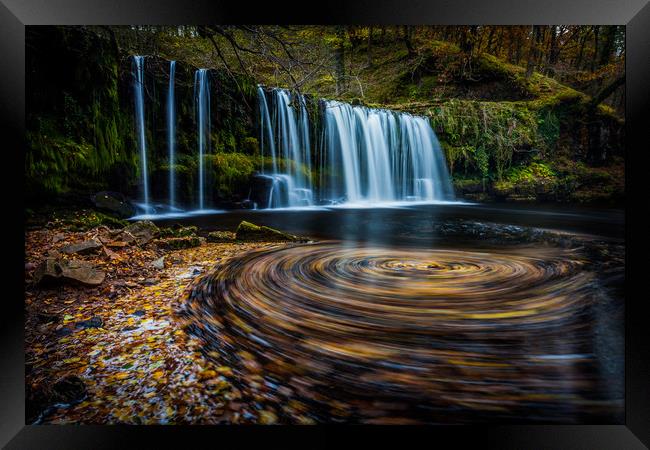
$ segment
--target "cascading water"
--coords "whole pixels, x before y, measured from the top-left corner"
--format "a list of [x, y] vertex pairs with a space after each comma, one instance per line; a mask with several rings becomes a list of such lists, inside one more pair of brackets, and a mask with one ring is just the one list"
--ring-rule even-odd
[[194, 87], [195, 107], [197, 121], [198, 153], [198, 209], [203, 210], [205, 206], [205, 189], [204, 156], [210, 151], [210, 103], [209, 80], [209, 74], [207, 69], [198, 69], [195, 73], [195, 83]]
[[138, 143], [140, 151], [140, 158], [143, 192], [143, 205], [145, 212], [149, 212], [150, 207], [149, 202], [149, 183], [147, 165], [147, 152], [145, 128], [144, 103], [144, 56], [137, 55], [133, 57], [132, 71], [133, 77], [133, 86], [135, 106], [135, 112], [136, 132], [138, 139]]
[[321, 198], [336, 202], [361, 203], [378, 203], [396, 201], [422, 201], [453, 200], [454, 196], [443, 154], [436, 136], [426, 118], [388, 110], [354, 106], [336, 101], [324, 101], [324, 147], [321, 159]]
[[261, 130], [261, 146], [263, 155], [272, 159], [272, 171], [269, 175], [263, 170], [263, 176], [270, 179], [270, 183], [267, 207], [282, 207], [307, 206], [313, 204], [311, 173], [311, 155], [309, 131], [309, 122], [305, 99], [302, 95], [293, 95], [283, 89], [272, 89], [271, 94], [271, 109], [269, 107], [264, 89], [260, 86], [258, 90], [258, 94]]
[[176, 124], [175, 111], [175, 71], [176, 61], [170, 61], [169, 86], [168, 90], [167, 105], [168, 130], [169, 172], [169, 202], [172, 209], [175, 205], [175, 180], [174, 176], [175, 152], [175, 128]]

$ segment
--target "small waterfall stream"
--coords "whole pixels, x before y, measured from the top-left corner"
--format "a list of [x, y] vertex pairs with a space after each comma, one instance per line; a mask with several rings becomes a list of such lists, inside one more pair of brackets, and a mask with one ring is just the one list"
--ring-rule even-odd
[[311, 177], [311, 155], [309, 129], [309, 120], [305, 100], [302, 95], [292, 95], [288, 90], [275, 88], [270, 91], [271, 99], [271, 109], [269, 106], [264, 89], [260, 85], [258, 93], [261, 129], [261, 145], [263, 156], [271, 158], [273, 171], [268, 175], [263, 168], [263, 175], [271, 180], [268, 201], [268, 208], [283, 207], [308, 206], [313, 205], [313, 191]]
[[195, 73], [195, 82], [194, 91], [197, 122], [198, 158], [198, 209], [202, 211], [205, 207], [205, 184], [204, 157], [210, 150], [210, 97], [209, 74], [207, 69], [198, 69]]
[[374, 204], [395, 201], [420, 201], [453, 200], [453, 193], [444, 157], [434, 132], [426, 118], [382, 109], [375, 109], [334, 101], [324, 101], [324, 153], [321, 159], [321, 197], [340, 202]]
[[147, 151], [145, 127], [144, 102], [144, 83], [145, 79], [144, 68], [144, 56], [134, 55], [132, 66], [134, 99], [135, 105], [135, 115], [136, 131], [140, 153], [140, 158], [142, 185], [142, 192], [143, 196], [142, 200], [145, 211], [149, 211], [150, 207], [149, 194], [149, 176], [147, 166]]
[[176, 203], [175, 198], [175, 174], [174, 170], [175, 158], [175, 128], [176, 124], [175, 111], [175, 85], [175, 71], [176, 61], [170, 61], [169, 84], [167, 100], [168, 138], [168, 143], [169, 159], [168, 163], [169, 167], [169, 201], [170, 207], [174, 207]]
[[[316, 205], [380, 205], [395, 202], [425, 202], [454, 200], [454, 195], [443, 153], [427, 118], [390, 110], [365, 107], [332, 100], [320, 100], [320, 121], [310, 117], [305, 96], [279, 88], [268, 89], [258, 85], [259, 139], [263, 161], [261, 169], [261, 206], [267, 208], [302, 207]], [[211, 154], [210, 76], [208, 69], [197, 69], [194, 74], [194, 109], [196, 129], [198, 167], [195, 208], [207, 213], [213, 197], [206, 157]], [[134, 56], [132, 66], [136, 132], [140, 155], [142, 206], [147, 215], [155, 209], [151, 203], [145, 117], [145, 56]], [[170, 210], [177, 210], [176, 150], [176, 61], [170, 61], [167, 94], [168, 205]], [[319, 137], [313, 136], [312, 125], [318, 129]], [[312, 144], [316, 142], [320, 143], [313, 152]]]

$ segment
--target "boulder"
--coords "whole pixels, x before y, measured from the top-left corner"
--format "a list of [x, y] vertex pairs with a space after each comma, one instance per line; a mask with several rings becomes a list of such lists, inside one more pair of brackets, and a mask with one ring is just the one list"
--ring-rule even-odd
[[186, 237], [181, 237], [173, 238], [159, 239], [155, 241], [156, 244], [159, 248], [169, 250], [173, 250], [189, 248], [200, 246], [202, 238], [200, 238], [197, 236], [190, 236]]
[[196, 234], [198, 230], [198, 227], [194, 226], [189, 226], [185, 227], [179, 226], [181, 227], [171, 227], [163, 228], [159, 229], [159, 236], [164, 238], [169, 237], [184, 237], [197, 235]]
[[67, 254], [86, 254], [95, 252], [102, 248], [102, 244], [98, 241], [94, 239], [89, 240], [79, 243], [71, 244], [64, 246], [60, 251]]
[[95, 269], [91, 263], [85, 261], [75, 260], [60, 260], [53, 258], [48, 258], [37, 267], [34, 276], [34, 282], [38, 284], [46, 284], [64, 281], [73, 282], [77, 282], [85, 285], [96, 286], [102, 283], [105, 277], [105, 273]]
[[237, 240], [250, 241], [273, 241], [271, 242], [282, 241], [298, 242], [306, 240], [297, 236], [282, 232], [269, 227], [256, 225], [246, 221], [242, 221], [239, 225], [236, 231], [235, 236]]
[[61, 277], [69, 281], [78, 282], [85, 285], [96, 286], [102, 283], [105, 278], [105, 273], [94, 268], [92, 264], [86, 261], [74, 260], [70, 260], [66, 261], [59, 262], [62, 270]]
[[153, 239], [158, 235], [159, 231], [158, 227], [152, 222], [148, 220], [140, 221], [130, 224], [121, 230], [115, 241], [120, 241], [128, 243], [134, 242], [139, 245], [144, 245]]
[[235, 239], [235, 233], [226, 231], [215, 231], [208, 233], [207, 238], [208, 242], [216, 243], [233, 242]]
[[35, 269], [34, 276], [34, 282], [38, 284], [46, 284], [60, 279], [62, 272], [60, 265], [55, 258], [47, 258]]
[[92, 198], [93, 203], [98, 209], [113, 213], [123, 218], [132, 217], [136, 212], [135, 208], [128, 200], [125, 196], [117, 192], [103, 191], [95, 194]]

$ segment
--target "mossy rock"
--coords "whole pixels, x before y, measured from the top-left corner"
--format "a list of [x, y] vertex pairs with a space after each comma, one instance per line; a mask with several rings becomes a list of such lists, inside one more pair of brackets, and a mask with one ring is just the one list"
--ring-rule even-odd
[[169, 250], [176, 250], [197, 247], [201, 245], [201, 239], [197, 236], [188, 236], [184, 237], [176, 237], [161, 239], [157, 240], [156, 243], [159, 248]]
[[71, 231], [87, 231], [102, 225], [110, 228], [117, 229], [122, 228], [128, 225], [127, 221], [100, 212], [96, 211], [81, 210], [83, 211], [66, 214], [59, 218], [55, 212], [52, 223], [54, 225], [64, 225]]
[[269, 227], [256, 225], [246, 221], [242, 221], [239, 225], [236, 231], [235, 236], [237, 240], [250, 241], [262, 241], [283, 242], [287, 241], [292, 242], [300, 242], [306, 240], [297, 236], [282, 232]]
[[214, 231], [207, 234], [207, 242], [215, 243], [219, 243], [234, 242], [235, 238], [235, 233], [226, 231]]
[[195, 226], [187, 226], [185, 227], [181, 227], [175, 228], [171, 227], [161, 228], [159, 231], [159, 237], [164, 238], [169, 238], [188, 237], [195, 236], [199, 228]]

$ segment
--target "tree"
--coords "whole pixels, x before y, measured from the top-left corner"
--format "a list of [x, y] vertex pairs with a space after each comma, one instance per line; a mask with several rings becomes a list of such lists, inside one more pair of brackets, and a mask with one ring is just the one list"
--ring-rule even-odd
[[346, 90], [345, 67], [345, 63], [344, 59], [345, 55], [345, 27], [341, 26], [336, 26], [336, 38], [334, 50], [335, 60], [336, 86], [336, 94], [339, 95]]

